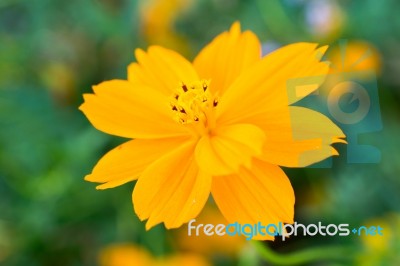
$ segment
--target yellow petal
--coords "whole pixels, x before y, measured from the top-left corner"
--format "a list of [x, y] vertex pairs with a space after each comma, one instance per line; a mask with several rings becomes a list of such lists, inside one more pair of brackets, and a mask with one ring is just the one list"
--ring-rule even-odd
[[211, 186], [211, 177], [199, 170], [193, 156], [195, 142], [190, 142], [181, 146], [175, 150], [156, 161], [145, 170], [137, 182], [133, 194], [133, 198], [134, 208], [136, 213], [142, 221], [148, 219], [146, 226], [147, 230], [159, 223], [164, 222], [167, 229], [180, 227], [184, 223], [197, 216], [203, 207], [209, 195]]
[[84, 97], [85, 102], [79, 108], [88, 118], [95, 128], [109, 134], [130, 138], [141, 138], [145, 139], [152, 138], [161, 138], [188, 135], [187, 129], [173, 120], [173, 115], [169, 105], [169, 99], [151, 88], [141, 86], [122, 80], [107, 81], [93, 87], [95, 94], [85, 94]]
[[203, 136], [198, 143], [195, 152], [196, 160], [201, 170], [214, 176], [231, 174], [232, 173], [238, 172], [240, 166], [243, 165], [250, 169], [251, 165], [251, 160], [253, 156], [261, 155], [263, 146], [265, 139], [265, 135], [262, 130], [253, 125], [247, 124], [235, 124], [237, 125], [224, 126], [217, 128], [211, 136]]
[[346, 141], [340, 139], [345, 137], [341, 129], [334, 124], [330, 119], [320, 113], [306, 108], [292, 106], [287, 108], [282, 108], [273, 112], [253, 117], [253, 118], [247, 122], [252, 122], [264, 130], [266, 137], [264, 148], [263, 160], [267, 161], [274, 164], [291, 167], [304, 167], [323, 160], [334, 155], [338, 155], [337, 151], [330, 144]]
[[261, 48], [260, 43], [256, 35], [249, 31], [241, 33], [240, 24], [236, 21], [232, 26], [229, 32], [225, 32], [217, 36], [213, 41], [200, 51], [193, 64], [201, 78], [211, 79], [211, 85], [210, 89], [214, 92], [218, 91], [219, 95], [223, 94], [225, 90], [229, 87], [242, 71], [261, 59]]
[[[321, 57], [328, 47], [323, 47], [316, 49], [317, 44], [307, 43], [298, 43], [283, 47], [273, 52], [251, 67], [241, 74], [220, 99], [217, 110], [217, 118], [220, 123], [236, 123], [240, 122], [245, 118], [262, 112], [294, 103], [317, 89], [324, 80], [329, 68], [328, 64], [324, 62], [319, 62]], [[302, 85], [301, 89], [291, 84]]]
[[99, 189], [105, 189], [115, 187], [136, 179], [137, 179], [147, 166], [159, 158], [186, 141], [188, 139], [182, 138], [172, 138], [168, 139], [145, 140], [139, 139], [129, 141], [115, 148], [102, 157], [93, 169], [92, 173], [86, 176], [85, 180], [93, 182], [104, 183], [96, 187]]
[[182, 82], [189, 83], [200, 79], [199, 78], [191, 63], [177, 53], [171, 50], [158, 46], [151, 46], [147, 53], [138, 48], [135, 52], [138, 63], [132, 63], [128, 68], [128, 80], [132, 82], [139, 83], [157, 90], [167, 96], [173, 95]]
[[[242, 167], [238, 174], [214, 178], [212, 186], [212, 195], [217, 205], [222, 213], [229, 223], [250, 224], [257, 224], [259, 221], [263, 225], [283, 223], [293, 223], [295, 196], [289, 180], [281, 169], [277, 166], [266, 163], [255, 159], [251, 171]], [[266, 236], [257, 239], [273, 239], [273, 236]]]

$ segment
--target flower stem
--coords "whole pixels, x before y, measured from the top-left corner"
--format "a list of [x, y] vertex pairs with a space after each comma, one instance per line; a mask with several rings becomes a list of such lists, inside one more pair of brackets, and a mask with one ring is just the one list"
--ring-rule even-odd
[[295, 265], [304, 264], [317, 261], [330, 260], [348, 260], [352, 258], [354, 254], [355, 249], [351, 247], [347, 246], [338, 246], [316, 247], [311, 248], [295, 252], [288, 254], [281, 254], [274, 251], [268, 246], [259, 241], [252, 241], [252, 244], [258, 253], [264, 260], [273, 264], [274, 265]]

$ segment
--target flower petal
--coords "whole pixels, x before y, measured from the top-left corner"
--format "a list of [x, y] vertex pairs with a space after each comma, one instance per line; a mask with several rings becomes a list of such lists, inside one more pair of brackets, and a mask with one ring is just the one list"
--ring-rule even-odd
[[184, 142], [188, 139], [182, 138], [170, 138], [166, 139], [144, 140], [140, 139], [132, 140], [122, 144], [110, 151], [100, 159], [94, 168], [91, 174], [86, 176], [85, 180], [93, 182], [104, 183], [96, 187], [99, 189], [105, 189], [115, 187], [136, 179], [137, 179], [147, 166]]
[[138, 48], [135, 52], [138, 63], [133, 63], [128, 66], [128, 81], [137, 82], [144, 85], [158, 90], [166, 96], [170, 96], [174, 94], [176, 89], [183, 83], [188, 83], [199, 80], [197, 73], [190, 62], [176, 52], [159, 46], [150, 46], [147, 53]]
[[337, 151], [330, 144], [341, 142], [347, 143], [341, 139], [345, 137], [344, 133], [329, 118], [318, 112], [302, 107], [291, 106], [287, 108], [283, 108], [267, 114], [256, 116], [246, 121], [255, 124], [265, 131], [266, 139], [263, 151], [264, 151], [262, 159], [271, 163], [283, 166], [294, 167], [304, 167], [323, 160], [334, 155], [338, 155]]
[[[242, 73], [226, 92], [224, 96], [220, 99], [217, 110], [217, 118], [220, 123], [240, 123], [243, 118], [291, 104], [301, 99], [316, 90], [324, 80], [329, 68], [328, 64], [324, 62], [320, 62], [320, 59], [328, 47], [323, 47], [316, 49], [317, 44], [307, 43], [298, 43], [283, 47], [273, 52], [265, 57], [259, 62]], [[308, 84], [298, 88], [294, 86], [288, 86], [288, 81], [297, 81], [301, 82], [307, 79]], [[291, 90], [296, 90], [294, 94]]]
[[84, 94], [85, 101], [79, 108], [88, 118], [95, 128], [106, 133], [123, 137], [132, 138], [141, 138], [145, 139], [154, 138], [160, 138], [180, 136], [189, 134], [187, 129], [173, 120], [173, 116], [169, 104], [168, 99], [156, 91], [146, 87], [136, 85], [127, 81], [121, 80], [107, 81], [93, 87], [95, 94]]
[[193, 156], [195, 142], [190, 142], [181, 146], [175, 150], [161, 158], [148, 167], [143, 173], [136, 184], [133, 194], [133, 198], [134, 208], [136, 213], [142, 221], [148, 219], [146, 226], [147, 230], [159, 223], [164, 222], [167, 229], [176, 228], [198, 215], [208, 198], [211, 187], [211, 176], [199, 170]]
[[[214, 178], [212, 186], [212, 195], [217, 205], [222, 213], [229, 223], [237, 222], [240, 224], [256, 224], [259, 222], [264, 225], [273, 223], [276, 224], [280, 222], [289, 223], [293, 223], [295, 196], [289, 180], [283, 171], [277, 166], [266, 163], [258, 160], [254, 160], [251, 170], [248, 170], [242, 167], [238, 174]], [[267, 235], [262, 239], [273, 239], [272, 236]]]
[[214, 176], [231, 174], [232, 173], [238, 172], [240, 166], [243, 165], [249, 168], [251, 167], [251, 160], [253, 156], [261, 155], [263, 146], [265, 139], [265, 135], [263, 131], [254, 125], [246, 124], [237, 124], [235, 125], [225, 126], [217, 128], [212, 136], [203, 136], [198, 143], [196, 149], [195, 154], [196, 160], [201, 170]]
[[261, 59], [261, 45], [256, 35], [249, 31], [241, 33], [240, 24], [236, 21], [232, 26], [229, 32], [225, 32], [217, 36], [212, 42], [202, 49], [194, 61], [193, 64], [202, 79], [211, 79], [211, 85], [210, 89], [214, 92], [218, 92], [221, 96], [239, 75], [242, 71]]

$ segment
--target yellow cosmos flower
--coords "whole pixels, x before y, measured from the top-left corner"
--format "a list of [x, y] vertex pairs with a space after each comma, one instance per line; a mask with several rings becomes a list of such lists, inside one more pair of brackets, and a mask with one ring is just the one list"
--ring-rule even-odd
[[[97, 164], [90, 175], [85, 177], [87, 181], [102, 183], [97, 189], [111, 188], [137, 179], [133, 195], [134, 210], [141, 220], [147, 220], [146, 229], [163, 222], [167, 228], [177, 228], [199, 214], [211, 193], [218, 207], [228, 222], [249, 223], [293, 223], [295, 197], [289, 180], [279, 166], [302, 167], [322, 160], [337, 153], [331, 143], [342, 142], [343, 132], [326, 117], [319, 113], [305, 108], [290, 105], [313, 91], [309, 88], [294, 100], [288, 97], [286, 83], [289, 79], [313, 76], [324, 77], [328, 71], [328, 65], [319, 59], [328, 47], [317, 48], [317, 44], [299, 43], [286, 46], [262, 58], [260, 43], [256, 36], [250, 31], [241, 32], [239, 23], [234, 23], [229, 32], [222, 33], [201, 51], [192, 63], [173, 51], [157, 46], [151, 46], [148, 51], [136, 50], [137, 63], [132, 63], [128, 68], [128, 80], [117, 80], [107, 81], [93, 87], [94, 94], [84, 94], [84, 103], [79, 107], [95, 127], [106, 133], [132, 139], [107, 153]], [[314, 90], [324, 81], [321, 77], [315, 86]]]

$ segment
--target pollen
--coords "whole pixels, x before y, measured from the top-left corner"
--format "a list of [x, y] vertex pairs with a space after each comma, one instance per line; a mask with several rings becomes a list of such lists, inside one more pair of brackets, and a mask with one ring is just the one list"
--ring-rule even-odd
[[215, 108], [218, 104], [218, 100], [213, 97], [209, 89], [210, 84], [210, 80], [202, 80], [187, 84], [183, 83], [177, 88], [176, 93], [172, 97], [171, 103], [171, 108], [175, 116], [175, 120], [182, 124], [187, 124], [206, 120], [206, 115], [210, 109]]

